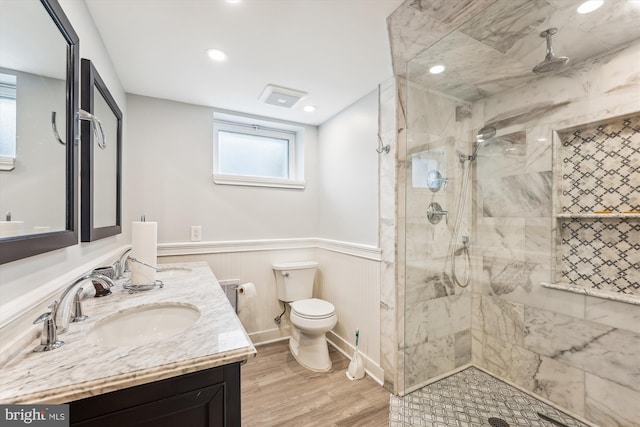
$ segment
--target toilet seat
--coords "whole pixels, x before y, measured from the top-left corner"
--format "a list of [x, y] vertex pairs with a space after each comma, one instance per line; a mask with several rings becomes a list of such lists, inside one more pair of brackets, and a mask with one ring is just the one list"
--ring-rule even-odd
[[311, 320], [327, 319], [335, 315], [335, 308], [333, 304], [327, 301], [315, 298], [294, 301], [290, 304], [292, 312], [301, 318]]

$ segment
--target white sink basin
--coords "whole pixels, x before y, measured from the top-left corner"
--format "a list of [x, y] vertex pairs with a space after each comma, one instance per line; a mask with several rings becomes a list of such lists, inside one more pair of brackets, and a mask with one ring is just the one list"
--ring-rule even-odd
[[196, 323], [200, 316], [200, 311], [193, 305], [182, 303], [158, 303], [137, 306], [106, 317], [96, 322], [95, 326], [89, 331], [86, 338], [88, 342], [108, 347], [129, 346], [138, 346], [164, 340], [183, 332]]

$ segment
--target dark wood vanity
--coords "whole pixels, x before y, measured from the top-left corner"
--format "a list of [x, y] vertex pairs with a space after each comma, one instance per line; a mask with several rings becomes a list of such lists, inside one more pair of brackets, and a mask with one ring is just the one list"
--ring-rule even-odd
[[226, 365], [120, 390], [71, 402], [70, 409], [71, 426], [84, 427], [127, 427], [131, 426], [166, 427], [186, 426], [191, 427], [237, 427], [241, 426], [240, 395], [240, 361]]

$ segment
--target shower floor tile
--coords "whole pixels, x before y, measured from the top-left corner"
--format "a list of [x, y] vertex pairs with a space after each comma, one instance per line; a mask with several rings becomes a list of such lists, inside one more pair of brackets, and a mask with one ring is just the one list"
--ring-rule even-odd
[[[587, 425], [478, 369], [471, 367], [426, 386], [403, 397], [391, 395], [390, 408], [390, 427], [424, 426], [429, 427], [509, 427], [524, 426], [547, 427], [587, 427]], [[542, 414], [556, 421], [552, 422], [541, 418], [538, 413]]]

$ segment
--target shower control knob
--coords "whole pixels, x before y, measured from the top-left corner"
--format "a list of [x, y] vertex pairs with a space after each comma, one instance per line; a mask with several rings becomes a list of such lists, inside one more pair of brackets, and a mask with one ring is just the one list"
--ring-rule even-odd
[[441, 220], [444, 215], [446, 224], [448, 224], [448, 210], [443, 210], [440, 204], [436, 202], [432, 202], [427, 208], [427, 218], [431, 224], [438, 224]]

